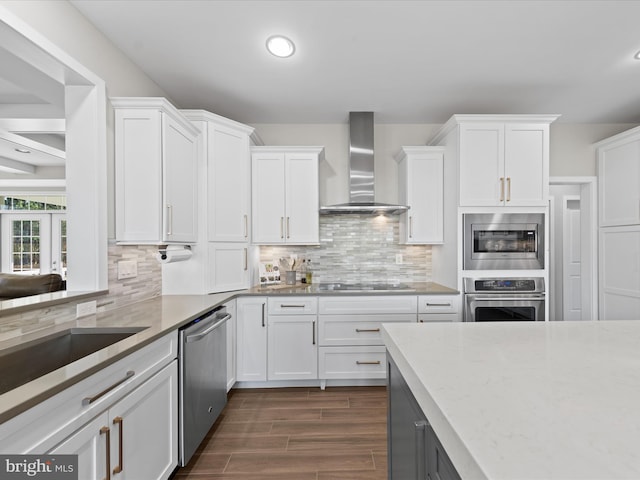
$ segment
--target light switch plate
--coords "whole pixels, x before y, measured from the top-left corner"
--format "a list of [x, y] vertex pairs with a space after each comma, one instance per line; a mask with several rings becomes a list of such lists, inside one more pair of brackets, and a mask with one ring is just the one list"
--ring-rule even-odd
[[134, 260], [127, 260], [123, 261], [119, 261], [117, 264], [118, 272], [118, 277], [117, 275], [118, 280], [137, 277], [137, 262]]

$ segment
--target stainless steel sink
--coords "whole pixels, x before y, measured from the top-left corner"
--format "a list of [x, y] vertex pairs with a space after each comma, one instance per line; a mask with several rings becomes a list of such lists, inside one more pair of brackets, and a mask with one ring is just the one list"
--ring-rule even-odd
[[74, 328], [56, 333], [0, 352], [0, 394], [5, 393], [68, 364], [93, 353], [143, 330], [148, 327], [117, 327], [113, 328]]

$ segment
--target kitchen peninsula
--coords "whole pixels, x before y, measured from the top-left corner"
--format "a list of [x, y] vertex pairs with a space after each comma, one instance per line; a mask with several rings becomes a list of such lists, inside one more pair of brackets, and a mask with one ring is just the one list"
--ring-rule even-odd
[[606, 479], [640, 477], [640, 457], [637, 446], [640, 442], [640, 359], [637, 347], [640, 343], [640, 323], [631, 321], [534, 322], [407, 324], [384, 324], [382, 335], [389, 354], [461, 478], [514, 479]]

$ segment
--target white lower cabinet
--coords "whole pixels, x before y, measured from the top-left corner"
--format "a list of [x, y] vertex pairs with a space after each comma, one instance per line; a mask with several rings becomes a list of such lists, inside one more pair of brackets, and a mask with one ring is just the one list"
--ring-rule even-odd
[[386, 378], [385, 348], [381, 336], [381, 323], [402, 322], [415, 323], [417, 319], [417, 297], [413, 295], [397, 296], [349, 296], [321, 297], [319, 301], [318, 336], [319, 347], [318, 352], [318, 375], [321, 380], [343, 380], [382, 379]]
[[316, 315], [268, 315], [268, 380], [285, 380], [318, 379], [318, 363], [316, 333]]
[[237, 299], [237, 322], [236, 381], [267, 381], [267, 340], [266, 297], [243, 297]]
[[461, 294], [454, 295], [423, 295], [418, 297], [418, 320], [420, 323], [431, 322], [453, 322], [461, 320]]
[[177, 381], [178, 376], [176, 359], [173, 362], [120, 401], [69, 437], [49, 452], [53, 454], [78, 454], [78, 478], [87, 479], [98, 479], [114, 477], [120, 479], [167, 479], [177, 464]]
[[0, 425], [0, 453], [17, 454], [39, 454], [50, 453], [79, 455], [79, 478], [84, 480], [110, 478], [121, 480], [130, 479], [167, 479], [178, 465], [178, 404], [177, 333], [172, 332], [88, 377]]

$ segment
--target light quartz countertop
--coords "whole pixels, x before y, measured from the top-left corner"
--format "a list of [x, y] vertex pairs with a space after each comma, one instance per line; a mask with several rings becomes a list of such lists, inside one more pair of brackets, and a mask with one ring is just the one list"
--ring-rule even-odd
[[258, 286], [251, 289], [206, 295], [171, 295], [161, 296], [95, 315], [88, 316], [24, 335], [19, 335], [0, 342], [0, 362], [2, 353], [9, 352], [25, 344], [72, 328], [117, 327], [146, 327], [142, 331], [14, 389], [0, 395], [0, 424], [30, 408], [142, 347], [190, 322], [213, 308], [237, 297], [251, 295], [384, 295], [407, 294], [413, 295], [444, 294], [457, 294], [457, 291], [434, 283], [410, 283], [411, 291], [329, 292], [319, 292], [316, 285], [299, 284], [294, 286], [281, 285], [265, 287]]
[[465, 479], [640, 479], [640, 321], [592, 321], [588, 322], [527, 322], [408, 324], [383, 324], [383, 337], [386, 346], [459, 473]]

